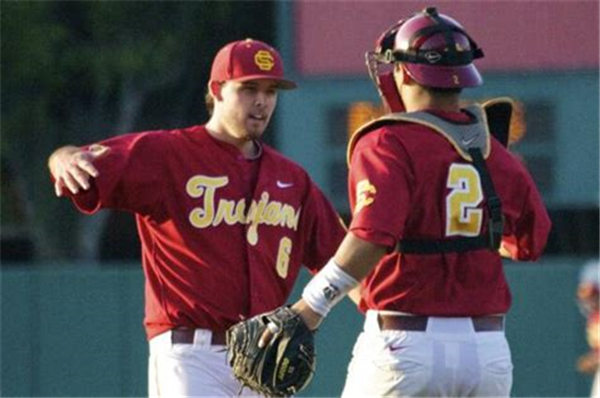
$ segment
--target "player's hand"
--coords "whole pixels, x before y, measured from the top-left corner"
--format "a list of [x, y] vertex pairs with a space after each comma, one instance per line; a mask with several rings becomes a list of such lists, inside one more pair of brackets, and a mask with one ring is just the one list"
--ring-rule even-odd
[[[319, 314], [314, 311], [308, 306], [304, 300], [301, 299], [293, 305], [292, 304], [291, 310], [299, 314], [308, 329], [312, 331], [316, 330], [324, 318]], [[263, 333], [258, 343], [259, 348], [265, 347], [277, 332], [276, 325], [269, 323], [266, 330]]]
[[73, 194], [77, 194], [81, 190], [87, 190], [91, 186], [90, 179], [98, 176], [99, 172], [93, 164], [94, 161], [108, 154], [111, 148], [99, 145], [93, 145], [87, 150], [83, 150], [79, 148], [70, 146], [64, 147], [59, 149], [52, 154], [49, 160], [49, 165], [50, 171], [55, 180], [54, 188], [56, 196], [64, 196], [66, 188]]

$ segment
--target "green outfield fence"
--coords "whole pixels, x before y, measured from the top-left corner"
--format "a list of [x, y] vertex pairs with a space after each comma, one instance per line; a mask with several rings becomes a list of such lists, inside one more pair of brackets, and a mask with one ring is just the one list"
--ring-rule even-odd
[[[73, 396], [145, 396], [147, 389], [146, 367], [148, 351], [141, 322], [143, 314], [143, 276], [139, 266], [125, 263], [93, 265], [52, 263], [48, 264], [3, 264], [1, 275], [1, 378], [0, 391], [2, 396], [41, 396], [50, 397]], [[580, 267], [586, 258], [551, 258], [535, 264], [507, 263], [505, 268], [513, 290], [514, 305], [507, 321], [507, 333], [515, 365], [513, 396], [542, 397], [588, 396], [591, 380], [577, 373], [574, 366], [576, 360], [586, 349], [583, 318], [578, 311], [574, 297]], [[301, 396], [338, 396], [342, 388], [353, 342], [361, 326], [362, 317], [349, 302], [343, 302], [326, 320], [317, 335], [318, 371], [310, 386]], [[300, 283], [294, 292], [294, 298], [298, 296]], [[302, 274], [302, 282], [308, 275]]]

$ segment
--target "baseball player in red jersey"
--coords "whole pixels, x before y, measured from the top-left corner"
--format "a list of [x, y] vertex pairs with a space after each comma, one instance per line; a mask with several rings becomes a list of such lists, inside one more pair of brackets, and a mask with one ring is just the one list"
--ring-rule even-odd
[[[550, 228], [550, 221], [541, 198], [527, 169], [490, 134], [484, 109], [478, 105], [460, 108], [461, 89], [480, 85], [483, 81], [472, 61], [484, 54], [456, 20], [429, 8], [395, 24], [380, 37], [375, 51], [368, 53], [370, 72], [385, 102], [392, 112], [360, 129], [352, 138], [349, 147], [349, 194], [353, 217], [349, 231], [332, 259], [305, 287], [301, 299], [291, 307], [300, 314], [309, 328], [314, 329], [340, 299], [361, 281], [362, 293], [360, 307], [366, 314], [364, 328], [355, 345], [342, 397], [467, 396], [509, 396], [512, 382], [512, 360], [504, 329], [504, 316], [510, 308], [511, 296], [503, 271], [500, 250], [515, 260], [535, 260], [542, 254]], [[271, 333], [264, 332], [263, 343]]]
[[149, 370], [149, 396], [229, 396], [250, 394], [234, 378], [226, 359], [224, 330], [240, 320], [285, 304], [302, 264], [315, 273], [328, 261], [343, 238], [345, 231], [333, 207], [303, 169], [260, 141], [275, 108], [279, 89], [292, 89], [296, 84], [284, 78], [281, 58], [276, 50], [261, 41], [248, 39], [227, 44], [217, 54], [213, 63], [207, 97], [211, 117], [207, 124], [172, 130], [151, 131], [118, 136], [84, 147], [67, 146], [57, 149], [48, 160], [57, 196], [69, 196], [80, 211], [89, 214], [105, 208], [134, 212], [142, 247], [142, 261], [145, 278], [145, 326], [150, 347]]

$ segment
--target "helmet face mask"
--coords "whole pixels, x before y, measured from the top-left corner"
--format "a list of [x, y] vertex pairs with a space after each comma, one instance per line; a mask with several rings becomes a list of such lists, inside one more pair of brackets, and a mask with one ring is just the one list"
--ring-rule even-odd
[[[464, 30], [460, 24], [446, 15], [438, 14], [436, 8], [427, 8], [408, 19], [399, 21], [383, 33], [376, 42], [375, 51], [366, 52], [366, 61], [370, 76], [375, 84], [384, 103], [393, 112], [404, 112], [404, 106], [393, 81], [393, 68], [396, 63], [402, 63], [405, 71], [417, 83], [426, 87], [448, 89], [481, 86], [482, 79], [472, 60], [483, 57], [483, 52]], [[394, 84], [389, 83], [390, 78]]]
[[393, 74], [395, 65], [393, 58], [393, 49], [395, 37], [398, 30], [405, 20], [401, 20], [388, 29], [377, 39], [375, 51], [370, 51], [366, 52], [365, 57], [367, 68], [371, 79], [375, 85], [379, 94], [383, 101], [385, 106], [389, 112], [402, 112], [405, 110], [404, 105], [396, 87]]

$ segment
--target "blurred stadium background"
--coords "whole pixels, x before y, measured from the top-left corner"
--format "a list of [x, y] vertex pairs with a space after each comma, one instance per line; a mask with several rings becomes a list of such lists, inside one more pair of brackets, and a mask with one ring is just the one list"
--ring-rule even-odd
[[[479, 64], [485, 80], [485, 86], [465, 92], [470, 101], [510, 95], [522, 105], [526, 134], [513, 148], [533, 173], [551, 213], [553, 229], [545, 257], [537, 264], [506, 263], [506, 272], [513, 288], [514, 306], [508, 318], [507, 332], [515, 365], [514, 396], [588, 396], [591, 380], [575, 371], [575, 360], [586, 351], [584, 323], [574, 300], [579, 269], [589, 258], [598, 258], [599, 170], [598, 160], [599, 128], [599, 10], [597, 1], [422, 1], [383, 2], [366, 0], [357, 2], [329, 1], [235, 2], [36, 2], [2, 1], [1, 6], [1, 231], [1, 367], [0, 396], [145, 396], [147, 348], [142, 327], [143, 278], [139, 263], [139, 244], [131, 215], [106, 211], [91, 217], [80, 216], [67, 201], [54, 198], [45, 163], [53, 148], [69, 143], [82, 144], [124, 132], [202, 124], [206, 119], [203, 101], [212, 56], [224, 43], [249, 36], [272, 43], [282, 51], [289, 74], [301, 88], [282, 95], [266, 140], [306, 168], [347, 220], [345, 146], [349, 129], [379, 102], [367, 75], [363, 57], [381, 31], [402, 17], [431, 4], [461, 21], [487, 55]], [[318, 374], [304, 396], [334, 396], [340, 394], [351, 349], [362, 318], [347, 302], [327, 320], [318, 335]]]

